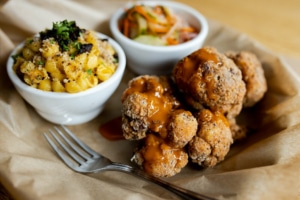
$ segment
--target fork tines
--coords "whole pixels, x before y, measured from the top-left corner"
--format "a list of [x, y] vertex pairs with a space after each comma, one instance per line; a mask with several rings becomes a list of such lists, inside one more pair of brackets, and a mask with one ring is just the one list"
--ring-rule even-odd
[[53, 128], [55, 129], [49, 129], [49, 132], [53, 139], [50, 138], [47, 133], [44, 133], [45, 138], [53, 149], [59, 156], [69, 167], [73, 169], [77, 169], [81, 164], [83, 164], [92, 157], [97, 157], [98, 154], [86, 145], [80, 140], [68, 129], [64, 126], [62, 124], [61, 128], [55, 127]]

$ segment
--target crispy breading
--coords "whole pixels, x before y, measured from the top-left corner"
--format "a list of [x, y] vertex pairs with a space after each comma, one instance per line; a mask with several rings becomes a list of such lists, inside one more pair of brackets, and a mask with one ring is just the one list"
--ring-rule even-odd
[[238, 66], [242, 73], [243, 79], [246, 85], [246, 93], [243, 105], [245, 107], [250, 107], [252, 106], [262, 99], [264, 95], [267, 90], [267, 83], [262, 66], [261, 62], [258, 59], [256, 55], [250, 52], [245, 51], [237, 52], [231, 52], [226, 52], [226, 56], [233, 60], [237, 66]]
[[189, 157], [191, 158], [192, 162], [196, 163], [201, 166], [206, 167], [213, 167], [218, 163], [223, 160], [229, 151], [230, 147], [233, 142], [232, 135], [230, 130], [230, 126], [227, 120], [223, 114], [219, 112], [212, 112], [208, 109], [204, 109], [199, 112], [197, 117], [199, 128], [196, 136], [189, 142], [188, 149]]
[[168, 177], [177, 174], [188, 163], [188, 159], [202, 167], [212, 167], [224, 160], [230, 149], [231, 144], [235, 141], [246, 137], [247, 128], [237, 123], [242, 108], [252, 106], [262, 98], [267, 89], [266, 81], [262, 67], [256, 56], [246, 52], [221, 54], [213, 47], [204, 47], [181, 59], [174, 68], [172, 79], [165, 76], [142, 75], [131, 80], [122, 97], [122, 116], [123, 122], [122, 127], [125, 138], [132, 140], [139, 140], [141, 145], [136, 150], [132, 160], [142, 167], [146, 172], [157, 177]]
[[234, 141], [244, 139], [247, 135], [247, 127], [244, 126], [246, 125], [242, 125], [238, 124], [236, 118], [227, 118], [230, 125], [231, 133], [232, 133], [232, 137]]
[[149, 107], [146, 97], [141, 95], [137, 93], [134, 93], [130, 95], [123, 101], [122, 118], [122, 128], [125, 139], [132, 140], [137, 140], [146, 137], [146, 134], [149, 128], [150, 123], [148, 120], [148, 116], [151, 112], [151, 108], [150, 110]]
[[180, 148], [176, 148], [169, 145], [160, 137], [153, 134], [148, 134], [146, 138], [144, 139], [143, 143], [142, 148], [136, 151], [134, 156], [132, 159], [134, 162], [143, 167], [144, 171], [154, 176], [159, 177], [169, 177], [174, 175], [180, 172], [182, 168], [184, 168], [188, 162], [188, 154], [184, 150]]
[[188, 155], [184, 148], [187, 144], [195, 135], [197, 130], [198, 124], [196, 119], [190, 111], [184, 110], [174, 94], [171, 80], [164, 76], [160, 77], [156, 76], [142, 75], [131, 80], [127, 88], [122, 95], [122, 128], [124, 137], [129, 140], [142, 140], [142, 146], [136, 152], [133, 161], [144, 168], [147, 173], [159, 177], [165, 177], [172, 176], [179, 172], [188, 163]]
[[167, 140], [170, 145], [175, 147], [182, 148], [193, 138], [197, 131], [198, 125], [196, 118], [194, 117], [190, 111], [186, 111], [186, 110], [181, 109], [173, 112], [170, 118], [168, 126]]
[[161, 137], [165, 138], [167, 134], [167, 124], [170, 116], [173, 110], [177, 108], [180, 104], [172, 93], [171, 82], [167, 77], [162, 77], [145, 75], [137, 77], [130, 81], [127, 89], [123, 92], [122, 99], [122, 125], [123, 133], [126, 139], [140, 139], [145, 137], [147, 132], [155, 132], [161, 135]]
[[238, 115], [242, 108], [242, 104], [246, 91], [245, 84], [242, 79], [242, 73], [232, 60], [220, 53], [215, 48], [209, 47], [204, 47], [185, 57], [177, 63], [173, 71], [174, 79], [179, 89], [185, 94], [187, 102], [196, 109], [210, 108], [213, 111], [219, 111], [229, 116], [234, 117]]

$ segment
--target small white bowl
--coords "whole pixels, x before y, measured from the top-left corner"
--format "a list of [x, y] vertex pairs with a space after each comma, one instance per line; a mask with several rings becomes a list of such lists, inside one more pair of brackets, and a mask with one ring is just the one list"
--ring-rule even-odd
[[[170, 74], [175, 64], [182, 58], [188, 55], [197, 49], [201, 48], [208, 34], [208, 24], [206, 18], [200, 13], [194, 9], [186, 5], [180, 3], [168, 1], [141, 1], [128, 3], [124, 7], [120, 8], [115, 12], [110, 20], [110, 29], [113, 36], [123, 48], [125, 52], [128, 63], [128, 67], [134, 72], [138, 74], [154, 74], [159, 75]], [[179, 16], [185, 20], [191, 25], [200, 30], [200, 33], [196, 37], [189, 41], [178, 45], [170, 46], [153, 46], [140, 43], [134, 41], [128, 38], [121, 33], [118, 26], [118, 23], [120, 19], [124, 14], [126, 10], [136, 4], [140, 4], [152, 6], [158, 5], [162, 5], [167, 7], [171, 9]]]
[[64, 93], [43, 91], [32, 87], [24, 83], [13, 70], [13, 64], [14, 62], [11, 56], [16, 54], [24, 45], [24, 42], [18, 45], [12, 52], [7, 62], [7, 72], [10, 79], [21, 96], [44, 118], [52, 123], [70, 125], [82, 124], [91, 120], [100, 114], [108, 100], [115, 91], [119, 85], [123, 76], [126, 64], [126, 58], [123, 50], [118, 43], [111, 38], [101, 33], [96, 34], [102, 39], [107, 38], [109, 42], [118, 54], [119, 64], [114, 74], [107, 80], [94, 87], [82, 92], [72, 94], [70, 93]]

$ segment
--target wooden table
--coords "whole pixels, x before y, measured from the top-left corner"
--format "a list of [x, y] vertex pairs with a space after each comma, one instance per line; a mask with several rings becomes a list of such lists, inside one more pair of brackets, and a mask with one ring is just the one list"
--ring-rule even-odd
[[256, 40], [271, 50], [272, 52], [281, 54], [292, 57], [300, 58], [300, 0], [253, 0], [249, 1], [231, 0], [178, 0], [178, 1], [189, 5], [200, 11], [204, 15], [209, 18], [231, 27], [246, 34], [250, 37]]

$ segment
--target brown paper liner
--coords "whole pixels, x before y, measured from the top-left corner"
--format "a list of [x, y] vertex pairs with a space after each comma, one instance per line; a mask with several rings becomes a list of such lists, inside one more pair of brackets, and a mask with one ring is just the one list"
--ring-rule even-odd
[[[126, 174], [115, 172], [105, 172], [98, 174], [84, 175], [76, 173], [65, 166], [50, 148], [41, 133], [54, 126], [40, 117], [20, 96], [13, 87], [6, 74], [6, 59], [15, 45], [29, 36], [52, 26], [52, 22], [68, 19], [76, 20], [79, 26], [109, 34], [108, 20], [115, 9], [122, 5], [125, 1], [89, 1], [82, 3], [78, 1], [38, 0], [24, 1], [10, 0], [3, 4], [0, 11], [0, 59], [1, 63], [0, 96], [0, 181], [13, 198], [25, 200], [38, 199], [83, 199], [87, 200], [102, 199], [171, 199], [175, 197], [158, 187]], [[299, 199], [300, 142], [300, 84], [298, 74], [283, 58], [274, 54], [256, 42], [230, 28], [209, 19], [210, 32], [205, 44], [216, 47], [221, 53], [230, 50], [247, 50], [256, 54], [263, 64], [268, 84], [268, 91], [263, 99], [246, 118], [255, 130], [245, 140], [233, 144], [230, 151], [225, 160], [213, 168], [205, 169], [199, 169], [190, 165], [183, 169], [181, 173], [166, 180], [186, 188], [222, 199]], [[98, 133], [99, 126], [107, 121], [120, 115], [121, 109], [120, 97], [129, 80], [135, 75], [127, 71], [119, 88], [109, 101], [104, 111], [95, 119], [85, 124], [69, 127], [72, 131], [92, 148], [115, 161], [131, 164], [130, 160], [135, 143], [128, 141], [108, 141]], [[294, 68], [300, 62], [293, 60]]]

